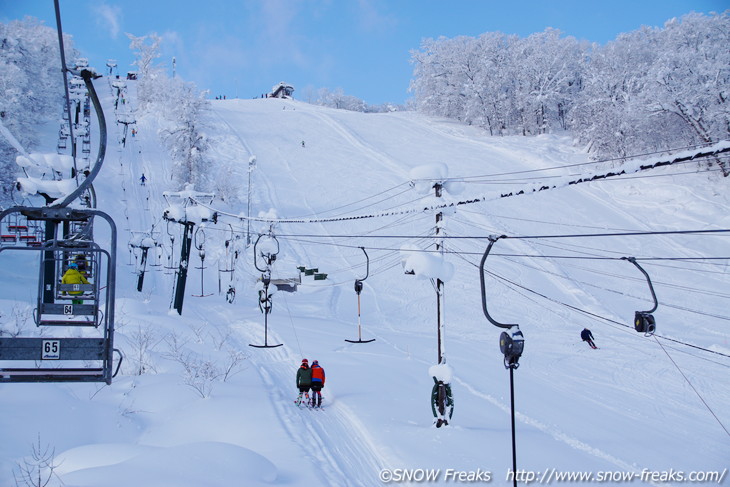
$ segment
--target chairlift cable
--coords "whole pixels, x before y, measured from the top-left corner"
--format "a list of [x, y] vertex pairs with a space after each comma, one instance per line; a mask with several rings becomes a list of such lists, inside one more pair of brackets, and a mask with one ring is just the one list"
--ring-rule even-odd
[[667, 356], [674, 365], [685, 380], [699, 398], [700, 400], [720, 425], [727, 435], [730, 436], [730, 432], [724, 425], [704, 399], [678, 365], [669, 354], [661, 343], [655, 338], [656, 342], [662, 349]]
[[[528, 292], [558, 304], [569, 308], [599, 322], [607, 324], [614, 327], [617, 325], [623, 328], [617, 328], [623, 331], [624, 328], [631, 329], [632, 327], [623, 323], [587, 311], [553, 299], [531, 290], [527, 288], [523, 288]], [[514, 286], [520, 286], [499, 275], [491, 274], [496, 278], [504, 281], [503, 284], [519, 295], [546, 310], [554, 313], [554, 310], [543, 305], [528, 296]], [[689, 355], [697, 359], [702, 360], [725, 367], [730, 368], [730, 365], [715, 361], [705, 357], [692, 354], [682, 349], [672, 347], [675, 351]], [[655, 334], [654, 337], [673, 342], [703, 351], [709, 351], [713, 353], [718, 353], [713, 351], [684, 342]], [[471, 262], [462, 257], [468, 263], [478, 268], [478, 265]], [[640, 338], [634, 332], [630, 336]], [[719, 355], [728, 356], [721, 353]]]
[[[493, 273], [489, 274], [496, 278], [508, 282], [513, 285], [553, 302], [564, 306], [579, 312], [625, 328], [633, 328], [630, 326], [612, 319], [584, 310], [572, 305], [560, 301], [533, 290], [508, 279]], [[682, 344], [696, 349], [730, 358], [730, 355], [719, 352], [681, 341], [658, 335], [654, 335], [656, 337]]]
[[[693, 174], [702, 174], [723, 171], [719, 168], [706, 168], [699, 171], [695, 170], [691, 171], [671, 173], [661, 174], [650, 174], [630, 175], [624, 176], [619, 179], [614, 179], [606, 178], [597, 180], [592, 182], [598, 183], [605, 182], [616, 182], [629, 180], [642, 179], [655, 178], [673, 176], [681, 176]], [[679, 164], [686, 164], [692, 162], [697, 162], [700, 158], [685, 162]]]
[[[601, 261], [620, 260], [620, 257], [600, 256], [560, 255], [530, 254], [502, 253], [495, 253], [494, 256], [511, 257], [516, 257], [540, 259], [585, 260], [594, 260]], [[723, 261], [730, 260], [730, 256], [713, 256], [709, 257], [638, 257], [637, 261], [647, 262], [666, 261], [681, 261], [691, 263], [706, 263], [703, 261]], [[323, 235], [308, 235], [298, 234], [296, 235], [278, 235], [284, 240], [320, 246], [325, 245], [348, 248], [359, 248], [357, 245], [328, 242], [310, 241], [298, 237], [313, 238], [323, 238]], [[391, 236], [351, 235], [338, 235], [339, 238], [406, 238], [415, 239], [415, 236]], [[369, 250], [400, 252], [401, 248], [366, 246], [365, 248]], [[481, 239], [486, 237], [471, 237], [443, 236], [444, 239]], [[438, 253], [441, 251], [424, 249], [413, 249], [412, 252], [433, 253]], [[481, 252], [469, 252], [463, 251], [458, 253], [464, 255], [481, 255]], [[418, 237], [418, 241], [427, 240], [429, 236]], [[447, 249], [446, 253], [455, 254], [457, 253]]]
[[[662, 267], [672, 269], [677, 269], [687, 271], [698, 272], [702, 272], [706, 273], [715, 274], [727, 275], [727, 272], [724, 270], [719, 271], [708, 269], [702, 269], [683, 267], [669, 265], [652, 262], [647, 262], [648, 265], [658, 267]], [[683, 261], [688, 264], [706, 265], [722, 267], [723, 269], [727, 267], [727, 264], [710, 262]]]
[[72, 119], [70, 97], [67, 74], [69, 72], [65, 58], [65, 49], [63, 39], [63, 32], [60, 11], [59, 0], [54, 0], [54, 4], [61, 63], [61, 72], [64, 84], [65, 106], [68, 119], [69, 129], [69, 136], [71, 144], [74, 174], [76, 179], [77, 187], [78, 185], [78, 172], [76, 164], [76, 141], [74, 134]]
[[592, 161], [581, 163], [577, 163], [559, 166], [554, 166], [546, 168], [534, 169], [484, 175], [458, 178], [450, 178], [446, 180], [462, 180], [474, 178], [492, 177], [496, 176], [522, 174], [551, 170], [585, 166], [590, 165], [596, 165], [604, 163], [621, 161], [625, 162], [643, 157], [661, 154], [671, 154], [669, 153], [709, 147], [713, 144], [697, 144], [679, 148], [656, 151], [633, 155]]
[[[628, 231], [608, 233], [562, 234], [526, 235], [502, 235], [501, 238], [517, 240], [524, 239], [550, 239], [615, 237], [665, 235], [677, 235], [710, 234], [730, 233], [730, 229], [696, 229], [694, 230], [641, 231]], [[330, 234], [325, 235], [319, 234], [279, 234], [278, 237], [337, 238], [385, 238], [392, 239], [397, 238], [404, 239], [421, 238], [417, 235], [378, 235], [356, 234], [338, 234], [334, 235]], [[479, 235], [455, 236], [451, 235], [443, 238], [459, 240], [480, 240], [484, 241], [489, 239], [490, 235]]]
[[301, 357], [305, 357], [304, 356], [303, 352], [293, 320], [286, 296], [284, 295], [287, 293], [282, 293], [285, 305], [290, 321], [297, 345], [298, 350]]
[[[632, 328], [632, 327], [618, 321], [581, 309], [577, 307], [550, 297], [506, 278], [490, 271], [486, 271], [491, 276], [510, 285], [524, 290], [550, 301], [586, 315], [599, 319], [605, 322], [620, 326], [624, 328]], [[703, 351], [730, 358], [730, 355], [705, 348], [685, 342], [656, 334], [652, 336], [670, 341]], [[466, 262], [479, 269], [480, 266], [470, 261], [461, 255], [456, 254]]]
[[[688, 286], [684, 286], [658, 281], [654, 281], [654, 283], [662, 286], [676, 289], [682, 291], [691, 292], [724, 299], [730, 299], [730, 294], [726, 294], [714, 291], [696, 288]], [[590, 273], [602, 275], [635, 282], [641, 281], [641, 279], [635, 277], [600, 271], [579, 266], [570, 266]], [[560, 277], [564, 277], [550, 271], [531, 266], [517, 260], [506, 259], [516, 264]], [[612, 290], [583, 281], [568, 278], [574, 282], [604, 290], [610, 292], [626, 295], [620, 291]], [[726, 320], [730, 320], [730, 317], [709, 314], [674, 305], [675, 308], [693, 312]], [[668, 307], [673, 305], [665, 304]]]
[[[667, 287], [679, 290], [698, 293], [720, 298], [730, 299], [730, 294], [722, 293], [717, 291], [704, 289], [699, 289], [695, 287], [685, 286], [677, 284], [660, 281], [655, 281], [655, 283]], [[570, 264], [565, 264], [566, 267], [570, 267], [595, 274], [617, 278], [632, 281], [637, 281], [638, 278], [589, 268]], [[697, 272], [693, 269], [679, 268], [690, 272]], [[651, 264], [651, 260], [636, 259]]]
[[[536, 181], [546, 181], [552, 179], [559, 179], [569, 177], [580, 177], [580, 174], [574, 173], [537, 177], [486, 180], [462, 181], [466, 184], [477, 184], [494, 186], [519, 183], [532, 184]], [[601, 178], [592, 182], [611, 181], [621, 181], [631, 179], [639, 179], [663, 177], [674, 176], [681, 176], [693, 174], [703, 174], [711, 172], [720, 172], [721, 168], [708, 167], [694, 170], [659, 174], [648, 174], [626, 175], [619, 179], [609, 179]], [[694, 158], [695, 159], [678, 162], [672, 166], [679, 167], [690, 164], [712, 157], [707, 155]], [[460, 180], [460, 178], [454, 178], [453, 180]]]
[[[394, 198], [411, 190], [412, 188], [408, 187], [400, 192], [386, 198], [381, 199], [373, 202], [367, 205], [361, 206], [353, 209], [349, 211], [351, 212], [360, 211], [373, 206], [380, 203], [394, 199]], [[326, 214], [346, 207], [351, 206], [384, 193], [385, 191], [373, 196], [351, 203], [335, 208], [316, 213], [315, 216], [317, 215]], [[406, 185], [409, 183], [402, 183], [390, 189], [392, 190], [402, 185]], [[334, 217], [345, 215], [347, 213], [340, 213], [342, 214], [331, 215]]]
[[[509, 258], [504, 259], [508, 261], [520, 266], [555, 276], [559, 278], [568, 280], [573, 283], [594, 288], [619, 295], [638, 299], [642, 299], [642, 297], [631, 295], [619, 290], [611, 289], [573, 278], [568, 276], [564, 276], [554, 272], [527, 264], [518, 260]], [[706, 316], [723, 320], [730, 321], [730, 316], [723, 316], [692, 309], [669, 303], [664, 303], [663, 306], [684, 311], [695, 314]], [[730, 295], [724, 295], [720, 294], [688, 287], [681, 287], [677, 286], [678, 289], [683, 289], [689, 292], [695, 292], [721, 298], [730, 298]], [[641, 279], [628, 276], [623, 276], [607, 273], [600, 273], [619, 278], [623, 278], [634, 281], [642, 281]], [[655, 284], [667, 285], [658, 281], [654, 281]], [[583, 268], [590, 273], [592, 270]]]
[[696, 160], [704, 156], [715, 156], [730, 150], [730, 146], [725, 140], [707, 148], [702, 152], [677, 156], [661, 161], [646, 165], [641, 165], [627, 173], [626, 168], [576, 180], [567, 181], [561, 185], [543, 186], [517, 190], [506, 193], [501, 193], [497, 196], [480, 196], [469, 199], [423, 207], [403, 208], [407, 205], [423, 198], [397, 206], [402, 209], [395, 210], [391, 208], [376, 213], [326, 218], [300, 219], [294, 218], [266, 218], [237, 215], [214, 208], [208, 204], [194, 200], [200, 206], [213, 210], [221, 217], [226, 216], [241, 220], [274, 223], [327, 223], [377, 218], [432, 211], [459, 206], [485, 202], [519, 195], [532, 194], [543, 191], [567, 187], [581, 183], [591, 182], [613, 177], [622, 176], [660, 167], [668, 166], [691, 160]]

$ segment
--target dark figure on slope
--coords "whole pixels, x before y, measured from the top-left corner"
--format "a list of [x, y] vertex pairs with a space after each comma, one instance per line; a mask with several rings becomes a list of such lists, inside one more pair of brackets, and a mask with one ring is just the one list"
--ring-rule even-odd
[[324, 386], [325, 382], [325, 372], [323, 368], [319, 365], [317, 360], [314, 360], [311, 367], [311, 371], [312, 381], [311, 386], [313, 394], [312, 395], [312, 407], [321, 407], [322, 397], [321, 390]]
[[303, 399], [302, 396], [304, 395], [308, 405], [310, 401], [309, 392], [312, 382], [312, 369], [309, 368], [308, 361], [305, 357], [297, 371], [296, 378], [296, 385], [300, 391], [295, 402], [298, 406], [301, 405]]
[[587, 342], [591, 348], [596, 349], [597, 347], [593, 341], [593, 336], [590, 330], [586, 328], [583, 329], [581, 333], [581, 338], [582, 340]]

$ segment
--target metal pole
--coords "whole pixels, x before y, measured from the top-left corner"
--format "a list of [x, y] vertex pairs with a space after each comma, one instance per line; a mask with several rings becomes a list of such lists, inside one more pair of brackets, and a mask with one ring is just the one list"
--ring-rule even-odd
[[184, 233], [181, 245], [181, 258], [179, 266], [177, 282], [174, 300], [174, 308], [181, 316], [184, 297], [189, 259], [192, 242], [192, 228], [194, 224], [187, 221], [184, 225]]
[[[443, 357], [443, 348], [442, 331], [444, 324], [444, 296], [443, 281], [437, 278], [436, 283], [437, 305], [437, 328], [438, 364], [442, 363]], [[443, 216], [442, 212], [436, 213], [436, 227], [435, 231], [436, 239], [436, 249], [440, 251], [442, 259], [445, 251], [438, 238], [441, 232], [439, 223], [443, 220]], [[435, 196], [439, 199], [442, 195], [442, 184], [437, 182], [434, 186]]]
[[512, 456], [513, 464], [512, 468], [513, 472], [513, 486], [517, 487], [516, 446], [515, 419], [514, 391], [514, 384], [513, 375], [514, 367], [510, 367], [510, 384], [511, 406], [511, 419], [512, 441]]
[[251, 242], [250, 227], [250, 219], [251, 197], [251, 174], [255, 165], [256, 160], [254, 156], [250, 156], [248, 163], [248, 187], [247, 210], [247, 240], [246, 247], [250, 246]]
[[360, 295], [358, 292], [357, 296], [358, 304], [358, 339], [361, 340], [361, 310], [360, 299]]
[[268, 316], [270, 308], [269, 294], [268, 291], [269, 286], [268, 283], [265, 283], [264, 288], [265, 298], [266, 300], [264, 304], [265, 326], [265, 336], [264, 345], [268, 347]]
[[141, 265], [141, 270], [138, 276], [137, 289], [138, 292], [142, 292], [146, 266], [147, 257], [149, 248], [147, 247], [142, 247]]

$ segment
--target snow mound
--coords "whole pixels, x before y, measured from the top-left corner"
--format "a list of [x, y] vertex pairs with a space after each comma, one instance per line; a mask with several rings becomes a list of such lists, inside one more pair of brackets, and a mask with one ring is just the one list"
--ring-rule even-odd
[[[99, 486], [99, 478], [105, 478], [104, 485], [108, 487], [127, 487], [133, 485], [147, 485], [151, 478], [157, 487], [198, 487], [204, 485], [208, 487], [228, 487], [232, 485], [263, 486], [276, 480], [278, 473], [277, 468], [266, 458], [248, 449], [227, 443], [213, 442], [198, 442], [167, 448], [159, 448], [141, 445], [117, 444], [99, 444], [80, 447], [66, 451], [57, 458], [60, 467], [57, 471], [65, 484], [80, 487]], [[160, 465], [175, 465], [175, 469], [169, 469], [164, 476], [159, 475]]]

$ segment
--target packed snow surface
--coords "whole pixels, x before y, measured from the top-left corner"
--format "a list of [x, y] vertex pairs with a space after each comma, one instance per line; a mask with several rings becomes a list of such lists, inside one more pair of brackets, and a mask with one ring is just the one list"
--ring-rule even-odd
[[[177, 190], [168, 186], [173, 165], [157, 137], [157, 117], [137, 113], [137, 134], [122, 147], [115, 123], [111, 87], [98, 80], [111, 133], [105, 164], [95, 184], [99, 209], [112, 215], [119, 227], [115, 345], [126, 357], [113, 384], [4, 384], [0, 386], [0, 485], [14, 485], [23, 467], [32, 469], [34, 448], [52, 452], [51, 486], [380, 486], [404, 471], [436, 469], [436, 484], [450, 484], [446, 471], [466, 471], [475, 479], [487, 471], [494, 485], [511, 484], [510, 377], [498, 347], [500, 330], [484, 317], [479, 265], [491, 234], [511, 237], [498, 240], [485, 264], [486, 299], [491, 316], [503, 323], [519, 323], [526, 345], [518, 369], [514, 370], [517, 468], [540, 475], [547, 472], [721, 472], [729, 466], [730, 389], [728, 260], [706, 260], [708, 257], [730, 257], [728, 233], [605, 236], [624, 233], [730, 229], [728, 180], [699, 169], [696, 163], [653, 170], [652, 177], [625, 177], [501, 199], [500, 196], [582, 171], [579, 167], [550, 172], [540, 170], [590, 162], [567, 136], [491, 137], [473, 127], [408, 112], [366, 115], [277, 99], [215, 101], [207, 119], [211, 187], [226, 189], [208, 207], [167, 203], [162, 192]], [[38, 264], [34, 258], [9, 260], [3, 251], [3, 299], [0, 308], [4, 331], [39, 333], [31, 318], [36, 299]], [[298, 409], [295, 374], [302, 358], [317, 359], [326, 372], [323, 410]], [[162, 221], [165, 210], [174, 220], [195, 222], [183, 315], [170, 311], [183, 225]], [[254, 267], [254, 250], [259, 257], [277, 252], [272, 236], [260, 239], [260, 249], [252, 244], [273, 230], [278, 245], [277, 259], [271, 265], [271, 278], [296, 282], [296, 292], [272, 292], [272, 311], [265, 322], [258, 291], [262, 273]], [[650, 275], [660, 304], [655, 314], [659, 339], [633, 331], [633, 315], [654, 305], [644, 276], [621, 257], [636, 257]], [[435, 375], [452, 383], [454, 415], [448, 426], [435, 428], [429, 398]], [[435, 278], [444, 280], [443, 365], [434, 368], [438, 359]], [[434, 202], [483, 201], [442, 210], [439, 241], [445, 253], [436, 252]], [[428, 180], [454, 180], [462, 187], [437, 199]], [[141, 262], [138, 247], [152, 243], [142, 292], [136, 291]], [[599, 349], [593, 350], [579, 339], [583, 327], [591, 328]], [[359, 296], [352, 284], [370, 271]], [[306, 223], [276, 223], [274, 220], [306, 219]], [[133, 106], [135, 82], [130, 82], [129, 105]]]

